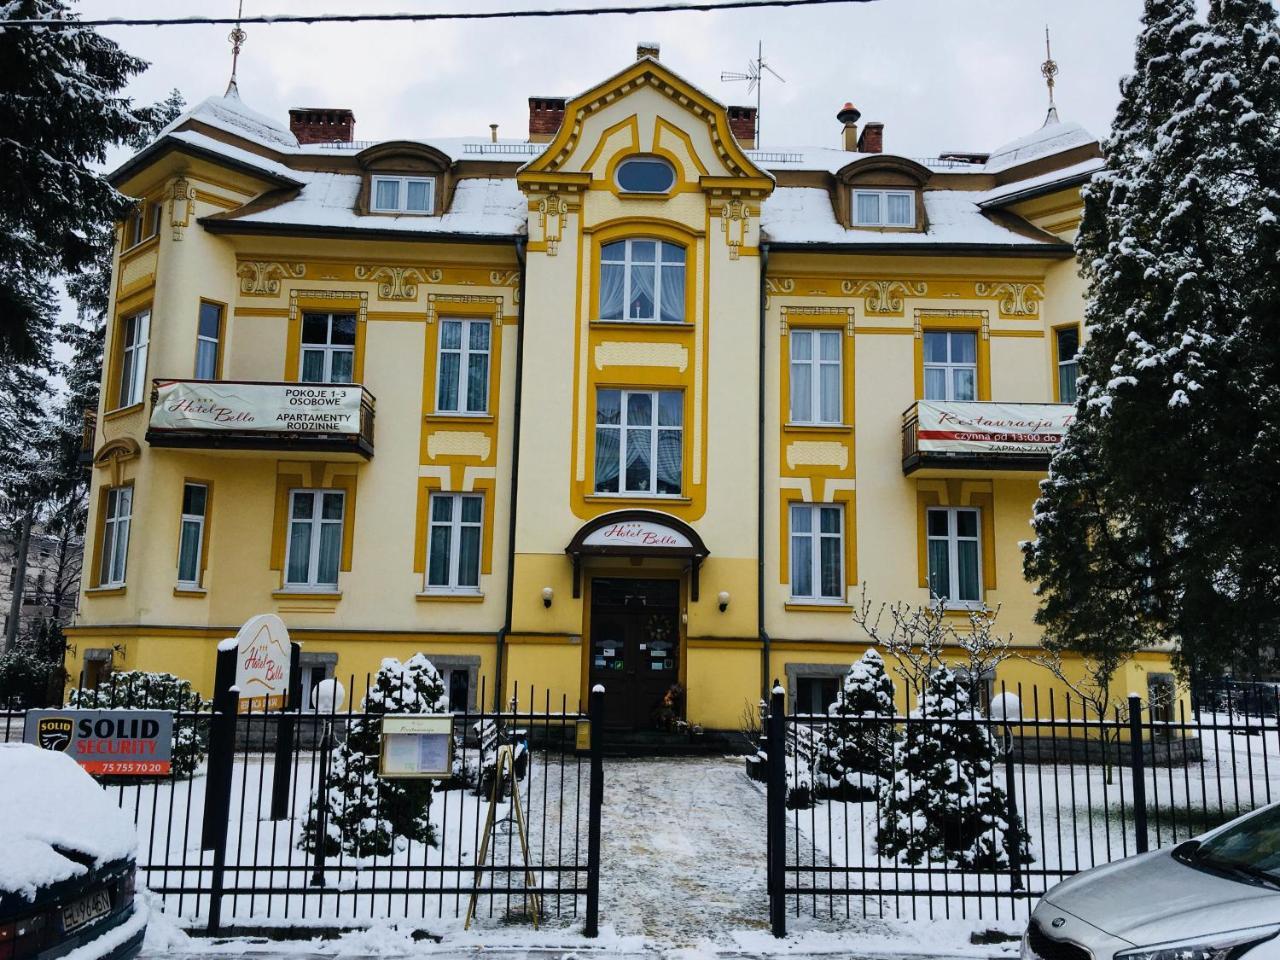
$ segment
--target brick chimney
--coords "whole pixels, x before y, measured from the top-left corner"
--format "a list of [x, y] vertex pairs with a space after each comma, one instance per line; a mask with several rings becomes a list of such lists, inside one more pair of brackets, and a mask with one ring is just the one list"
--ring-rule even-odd
[[858, 152], [878, 154], [883, 152], [883, 135], [884, 123], [870, 122], [865, 125], [862, 133], [858, 139], [857, 147]]
[[650, 57], [656, 60], [660, 58], [660, 44], [656, 41], [641, 41], [637, 44], [636, 59], [638, 60]]
[[553, 139], [563, 121], [566, 103], [566, 97], [529, 97], [529, 141], [535, 143], [546, 143]]
[[343, 108], [298, 108], [289, 110], [290, 129], [300, 144], [340, 142], [349, 143], [353, 141], [355, 120], [352, 110]]
[[857, 122], [862, 114], [851, 102], [846, 102], [843, 107], [837, 114], [837, 119], [842, 125], [842, 146], [845, 151], [854, 152], [858, 149]]
[[756, 145], [756, 133], [755, 129], [757, 110], [752, 106], [728, 106], [726, 110], [730, 128], [740, 145], [745, 149], [754, 149]]

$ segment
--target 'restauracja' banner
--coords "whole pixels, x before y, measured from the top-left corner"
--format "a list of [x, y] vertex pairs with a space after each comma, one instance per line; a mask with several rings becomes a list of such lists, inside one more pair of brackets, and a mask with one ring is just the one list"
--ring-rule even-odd
[[1063, 404], [1045, 404], [982, 402], [947, 402], [919, 401], [917, 405], [918, 423], [917, 433], [918, 449], [922, 452], [1012, 453], [1048, 453], [1061, 441], [1067, 427], [1074, 419], [1075, 406]]
[[263, 431], [292, 433], [358, 434], [360, 429], [361, 388], [357, 386], [302, 383], [296, 384], [261, 384], [225, 382], [160, 381], [157, 385], [157, 398], [150, 421], [150, 429], [179, 431], [186, 430]]

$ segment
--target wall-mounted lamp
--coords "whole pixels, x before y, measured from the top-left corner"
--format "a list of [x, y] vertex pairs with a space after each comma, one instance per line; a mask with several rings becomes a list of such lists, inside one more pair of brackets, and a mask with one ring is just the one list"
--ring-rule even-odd
[[730, 600], [730, 594], [726, 591], [720, 591], [717, 598], [720, 612], [725, 612]]
[[553, 602], [554, 592], [552, 586], [547, 586], [542, 589], [541, 594], [542, 600], [544, 607], [549, 608]]

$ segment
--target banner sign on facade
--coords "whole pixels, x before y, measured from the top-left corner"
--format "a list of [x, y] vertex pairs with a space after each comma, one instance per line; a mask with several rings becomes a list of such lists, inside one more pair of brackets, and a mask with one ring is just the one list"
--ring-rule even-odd
[[290, 642], [287, 630], [282, 620], [274, 614], [262, 614], [250, 618], [241, 628], [235, 637], [237, 653], [236, 685], [240, 695], [238, 712], [242, 713], [284, 709], [287, 701], [290, 667]]
[[154, 430], [186, 431], [191, 430], [240, 432], [251, 431], [293, 434], [359, 434], [362, 388], [358, 386], [304, 383], [294, 384], [262, 384], [227, 382], [159, 381], [149, 427]]
[[44, 749], [66, 753], [91, 774], [119, 776], [162, 776], [171, 773], [173, 729], [172, 714], [164, 710], [91, 710], [54, 708], [28, 710], [25, 721], [24, 741]]
[[667, 526], [647, 520], [626, 520], [604, 526], [590, 532], [582, 542], [584, 546], [606, 546], [682, 549], [689, 550], [692, 546], [687, 536]]
[[1062, 439], [1075, 414], [1075, 406], [1064, 404], [1045, 404], [981, 402], [922, 401], [917, 402], [917, 439], [919, 452], [956, 452], [980, 454], [1033, 454], [1050, 452]]

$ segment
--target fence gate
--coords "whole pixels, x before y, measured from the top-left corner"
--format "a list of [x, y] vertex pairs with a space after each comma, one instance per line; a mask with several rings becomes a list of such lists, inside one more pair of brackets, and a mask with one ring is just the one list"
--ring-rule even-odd
[[[463, 917], [472, 894], [477, 892], [476, 920], [531, 920], [535, 898], [545, 925], [582, 923], [585, 934], [595, 937], [598, 923], [600, 816], [604, 787], [598, 724], [604, 691], [593, 692], [589, 713], [569, 709], [566, 699], [520, 686], [504, 710], [488, 712], [473, 706], [455, 711], [453, 777], [444, 781], [396, 781], [404, 791], [371, 788], [361, 778], [378, 760], [362, 755], [360, 747], [376, 740], [382, 713], [367, 711], [353, 676], [346, 710], [299, 705], [265, 713], [242, 710], [231, 684], [234, 668], [221, 652], [213, 710], [174, 710], [175, 756], [189, 757], [195, 773], [148, 780], [118, 778], [104, 784], [135, 822], [140, 838], [139, 879], [161, 899], [166, 914], [213, 931], [292, 920], [338, 925], [373, 918], [420, 920]], [[511, 747], [528, 841], [527, 867], [514, 818], [511, 789], [502, 790], [482, 871], [477, 871], [477, 853], [492, 797], [494, 760], [502, 747]], [[114, 706], [148, 708], [147, 697], [136, 690]], [[11, 712], [7, 738], [22, 738], [22, 713]], [[419, 800], [427, 790], [431, 799], [424, 815]], [[477, 703], [488, 703], [482, 684]]]
[[[851, 917], [1024, 919], [1048, 888], [1078, 871], [1158, 847], [1174, 845], [1280, 797], [1280, 698], [1270, 711], [1225, 700], [1188, 710], [1184, 702], [1151, 705], [1134, 696], [1099, 715], [1079, 702], [1031, 689], [1001, 692], [1000, 702], [1017, 705], [1000, 721], [966, 705], [959, 713], [918, 708], [909, 715], [839, 715], [838, 703], [828, 715], [785, 714], [783, 690], [774, 688], [767, 722], [768, 876], [771, 927], [777, 937], [785, 934], [787, 916], [837, 921]], [[841, 736], [885, 749], [879, 764], [866, 748], [859, 769], [836, 770], [821, 760]]]

